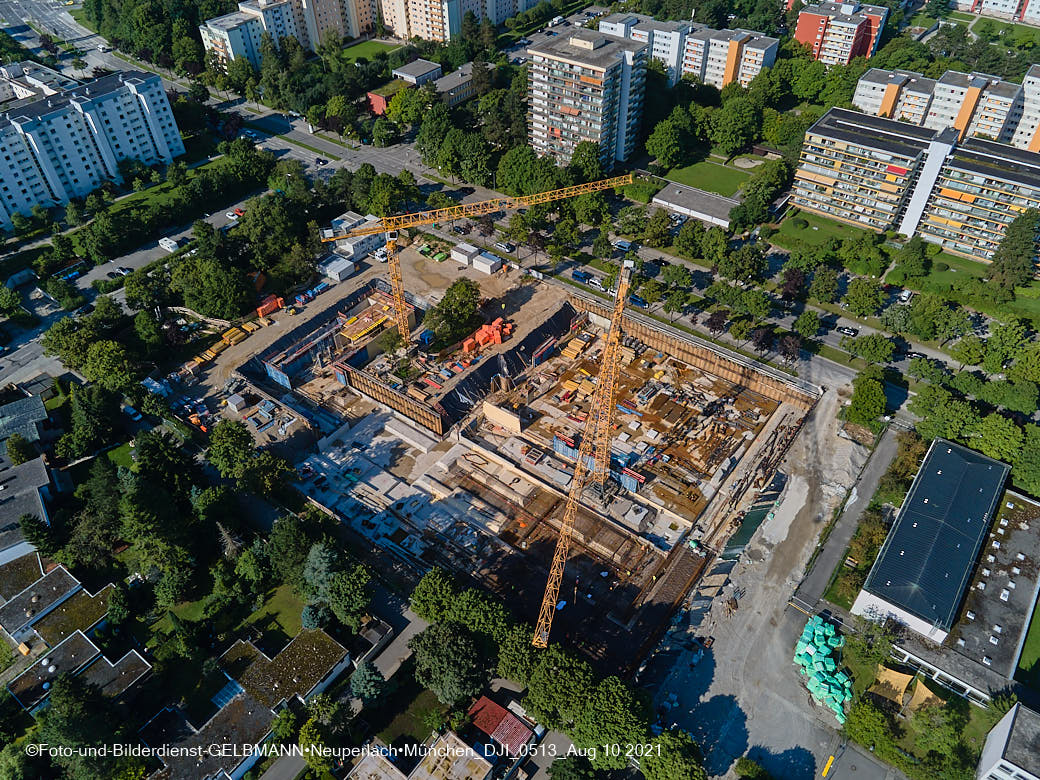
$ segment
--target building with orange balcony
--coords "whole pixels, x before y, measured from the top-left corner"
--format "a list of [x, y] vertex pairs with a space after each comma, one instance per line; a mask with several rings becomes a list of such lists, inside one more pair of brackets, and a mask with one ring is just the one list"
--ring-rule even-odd
[[1040, 207], [1040, 154], [976, 137], [963, 138], [957, 127], [931, 128], [842, 109], [831, 109], [807, 131], [792, 189], [792, 203], [804, 210], [851, 224], [880, 231], [894, 230], [906, 236], [917, 235], [951, 253], [988, 262], [1012, 220], [1027, 209]]
[[579, 142], [590, 141], [600, 148], [600, 159], [605, 170], [611, 170], [617, 162], [627, 160], [634, 150], [642, 117], [648, 44], [586, 29], [578, 29], [568, 34], [554, 37], [527, 49], [531, 58], [528, 81], [529, 115], [529, 143], [538, 155], [549, 155], [566, 165]]
[[864, 5], [857, 2], [828, 2], [815, 5], [807, 5], [799, 13], [794, 38], [809, 47], [814, 58], [828, 65], [846, 65], [856, 57], [871, 57], [876, 51], [881, 33], [888, 15], [888, 9], [882, 6]]

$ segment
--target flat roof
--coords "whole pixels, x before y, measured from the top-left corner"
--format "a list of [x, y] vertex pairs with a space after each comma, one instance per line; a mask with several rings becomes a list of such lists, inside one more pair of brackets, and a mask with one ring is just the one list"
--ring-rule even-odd
[[152, 666], [135, 650], [130, 650], [115, 663], [110, 662], [104, 655], [100, 656], [79, 674], [85, 681], [98, 687], [102, 694], [109, 697], [118, 697], [148, 673]]
[[419, 78], [434, 71], [441, 71], [441, 66], [437, 63], [421, 59], [417, 59], [411, 62], [394, 69], [391, 75], [404, 75]]
[[57, 566], [38, 580], [27, 587], [0, 608], [0, 626], [12, 635], [56, 603], [67, 597], [80, 587], [80, 582], [62, 566]]
[[695, 211], [703, 213], [716, 218], [728, 220], [730, 211], [736, 206], [741, 205], [739, 200], [711, 193], [685, 185], [669, 182], [669, 184], [657, 193], [652, 200], [654, 204], [666, 207], [671, 204]]
[[95, 596], [83, 589], [79, 590], [52, 610], [32, 627], [49, 646], [55, 646], [77, 630], [88, 631], [106, 616], [109, 600], [115, 589], [115, 585], [109, 584], [100, 590]]
[[1021, 89], [1020, 85], [1005, 81], [994, 75], [977, 72], [964, 73], [958, 71], [948, 70], [938, 79], [937, 83], [946, 84], [963, 88], [978, 88], [989, 94], [996, 94], [1012, 99]]
[[361, 761], [357, 763], [347, 777], [357, 780], [406, 780], [407, 776], [390, 761], [384, 754], [370, 751], [365, 753]]
[[[606, 69], [618, 61], [623, 52], [636, 52], [647, 48], [649, 44], [583, 28], [567, 31], [540, 43], [527, 47], [530, 54], [574, 61], [593, 68]], [[582, 45], [573, 45], [576, 40], [593, 48], [586, 48]]]
[[1032, 152], [1008, 145], [971, 137], [962, 142], [946, 160], [946, 165], [956, 169], [997, 179], [1015, 184], [1036, 188], [1040, 188], [1040, 153]]
[[347, 654], [347, 650], [324, 631], [303, 629], [272, 660], [247, 641], [239, 640], [221, 656], [220, 661], [232, 678], [236, 679], [251, 696], [269, 708], [273, 708], [281, 701], [296, 695], [304, 696], [320, 682]]
[[62, 674], [74, 674], [101, 654], [99, 648], [80, 631], [76, 631], [59, 645], [51, 649], [32, 665], [8, 684], [8, 688], [22, 706], [27, 710], [46, 697], [53, 681]]
[[18, 557], [0, 566], [0, 599], [8, 600], [24, 590], [43, 576], [43, 571], [39, 553], [34, 551], [28, 554]]
[[996, 519], [986, 540], [957, 623], [944, 644], [969, 659], [999, 672], [1008, 679], [1014, 676], [1036, 602], [1040, 577], [1040, 505], [1009, 490], [1003, 497], [995, 513]]
[[806, 134], [816, 134], [829, 138], [911, 158], [915, 158], [928, 148], [929, 144], [940, 137], [943, 131], [834, 107], [810, 127]]
[[260, 22], [254, 15], [244, 13], [240, 11], [236, 11], [231, 13], [209, 19], [204, 22], [204, 26], [225, 31], [253, 22]]
[[1040, 714], [1016, 702], [1010, 733], [1002, 756], [1020, 768], [1030, 772], [1035, 775], [1040, 774]]
[[1002, 493], [1010, 466], [943, 439], [934, 439], [863, 588], [868, 592], [928, 623], [950, 631], [986, 534], [994, 519], [997, 501]]

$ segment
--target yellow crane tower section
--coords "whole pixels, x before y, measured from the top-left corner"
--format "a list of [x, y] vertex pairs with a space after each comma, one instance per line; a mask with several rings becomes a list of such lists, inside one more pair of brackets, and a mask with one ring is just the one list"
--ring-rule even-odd
[[410, 341], [410, 334], [400, 261], [396, 251], [397, 245], [397, 232], [402, 229], [471, 217], [561, 200], [631, 184], [633, 180], [631, 173], [623, 176], [615, 177], [525, 196], [511, 197], [505, 196], [484, 201], [437, 209], [384, 217], [377, 222], [350, 230], [325, 229], [320, 232], [320, 241], [325, 242], [336, 241], [358, 236], [385, 233], [389, 273], [397, 327], [405, 342]]
[[[626, 260], [618, 278], [611, 321], [606, 336], [598, 382], [593, 395], [592, 406], [579, 447], [573, 476], [565, 505], [558, 537], [532, 643], [536, 647], [547, 648], [553, 619], [556, 611], [571, 540], [571, 533], [584, 489], [593, 479], [601, 485], [606, 481], [609, 468], [611, 434], [620, 368], [619, 356], [623, 316], [633, 263]], [[591, 459], [593, 464], [591, 469], [586, 462]]]

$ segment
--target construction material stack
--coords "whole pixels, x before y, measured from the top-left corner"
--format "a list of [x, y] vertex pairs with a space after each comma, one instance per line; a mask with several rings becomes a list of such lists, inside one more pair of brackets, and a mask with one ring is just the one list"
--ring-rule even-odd
[[796, 645], [794, 660], [799, 666], [801, 674], [807, 678], [806, 684], [814, 699], [832, 710], [840, 725], [846, 721], [845, 709], [853, 695], [853, 684], [851, 676], [841, 667], [840, 651], [846, 641], [831, 623], [825, 621], [818, 616], [814, 616], [807, 623]]

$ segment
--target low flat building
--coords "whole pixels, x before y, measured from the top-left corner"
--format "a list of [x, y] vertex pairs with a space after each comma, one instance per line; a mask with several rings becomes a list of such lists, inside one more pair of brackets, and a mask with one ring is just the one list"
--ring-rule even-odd
[[734, 207], [741, 205], [739, 200], [718, 195], [681, 184], [669, 183], [653, 197], [652, 204], [672, 212], [695, 218], [707, 224], [720, 226], [728, 230], [730, 223], [729, 214]]
[[434, 81], [440, 78], [442, 74], [442, 70], [440, 64], [421, 59], [417, 59], [393, 70], [391, 75], [408, 83], [419, 87], [429, 81]]
[[[469, 61], [453, 72], [436, 80], [435, 85], [438, 93], [447, 105], [455, 106], [475, 96], [476, 92], [473, 82], [473, 77], [472, 73], [473, 63]], [[494, 64], [487, 66], [489, 70], [494, 69]]]
[[1011, 708], [989, 732], [979, 762], [977, 774], [978, 780], [1040, 780], [1040, 715], [1019, 703], [1015, 703]]
[[1010, 467], [952, 442], [937, 438], [932, 444], [899, 511], [897, 518], [852, 608], [852, 613], [879, 620], [894, 619], [919, 635], [941, 644], [949, 635], [985, 537], [993, 520]]
[[385, 115], [388, 104], [395, 94], [403, 89], [411, 88], [412, 85], [402, 79], [395, 79], [381, 86], [366, 93], [366, 100], [369, 110], [377, 116], [381, 116]]

